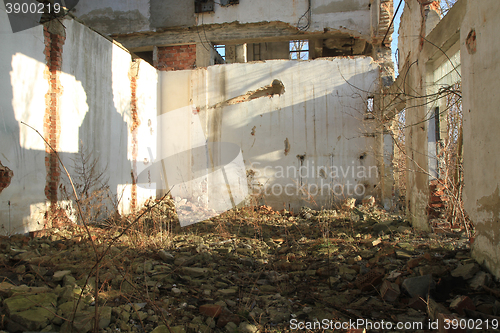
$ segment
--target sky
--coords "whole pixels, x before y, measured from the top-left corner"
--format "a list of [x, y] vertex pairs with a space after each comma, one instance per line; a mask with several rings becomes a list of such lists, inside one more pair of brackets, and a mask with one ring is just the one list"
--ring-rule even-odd
[[[398, 45], [398, 31], [400, 22], [400, 18], [404, 8], [404, 0], [399, 9], [399, 10], [396, 14], [393, 24], [394, 26], [394, 31], [392, 35], [392, 41], [391, 45], [392, 51], [392, 59], [394, 63], [396, 75], [397, 77], [398, 72], [395, 55]], [[395, 12], [398, 5], [401, 0], [393, 0], [394, 4], [394, 10]]]

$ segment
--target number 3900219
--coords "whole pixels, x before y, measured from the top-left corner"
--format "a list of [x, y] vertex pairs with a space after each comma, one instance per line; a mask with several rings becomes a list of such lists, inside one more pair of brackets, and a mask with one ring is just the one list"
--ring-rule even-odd
[[499, 321], [498, 319], [494, 319], [490, 320], [488, 319], [484, 320], [480, 319], [465, 319], [444, 319], [444, 329], [447, 330], [468, 329], [472, 330], [479, 329], [492, 329], [496, 330], [500, 328]]
[[53, 4], [49, 3], [16, 3], [7, 2], [5, 5], [7, 15], [12, 13], [17, 14], [21, 13], [26, 14], [37, 14], [50, 13], [54, 13], [58, 14], [61, 10], [61, 5], [57, 3]]

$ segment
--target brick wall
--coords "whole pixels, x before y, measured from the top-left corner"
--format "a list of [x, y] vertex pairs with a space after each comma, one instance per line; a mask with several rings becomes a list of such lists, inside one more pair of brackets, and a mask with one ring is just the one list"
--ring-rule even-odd
[[189, 45], [171, 46], [162, 47], [158, 47], [156, 54], [154, 58], [154, 67], [159, 70], [166, 71], [182, 70], [191, 69], [195, 68], [196, 64], [196, 44]]
[[391, 21], [392, 20], [394, 8], [393, 7], [393, 0], [380, 0], [380, 4], [379, 21], [377, 27], [377, 29], [374, 34], [372, 42], [375, 44], [380, 44], [386, 35], [384, 42], [385, 45], [390, 45], [392, 38], [392, 34], [394, 30], [394, 25], [391, 26], [389, 32], [387, 32]]
[[[49, 32], [46, 26], [44, 29], [44, 33], [46, 68], [45, 75], [49, 84], [49, 88], [45, 96], [45, 110], [43, 132], [43, 136], [48, 143], [54, 150], [58, 151], [59, 147], [60, 127], [59, 111], [60, 103], [60, 97], [62, 93], [62, 87], [59, 79], [59, 75], [62, 67], [62, 53], [65, 37]], [[55, 153], [46, 145], [46, 152], [45, 163], [47, 174], [45, 190], [45, 194], [50, 206], [47, 216], [47, 227], [53, 226], [52, 220], [56, 216], [60, 215], [57, 208], [58, 189], [60, 176], [60, 168], [58, 159]]]
[[430, 200], [428, 208], [428, 214], [430, 218], [444, 218], [444, 215], [446, 207], [446, 203], [448, 202], [448, 198], [446, 195], [446, 187], [441, 181], [437, 180], [432, 180], [430, 183]]
[[131, 195], [131, 212], [135, 211], [137, 207], [137, 185], [136, 180], [138, 175], [137, 172], [137, 167], [138, 145], [137, 129], [140, 125], [140, 121], [138, 116], [137, 95], [138, 62], [133, 62], [129, 72], [130, 85], [131, 89], [131, 106], [130, 104], [132, 119], [131, 133], [132, 137], [132, 165], [131, 176], [132, 180]]

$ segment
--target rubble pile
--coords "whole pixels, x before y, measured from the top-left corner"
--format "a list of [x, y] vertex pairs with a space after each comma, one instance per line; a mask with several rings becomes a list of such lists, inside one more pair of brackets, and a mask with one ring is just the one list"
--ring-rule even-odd
[[[126, 233], [110, 247], [111, 240], [120, 233], [115, 229], [91, 228], [91, 237], [100, 255], [96, 256], [91, 241], [83, 228], [75, 226], [47, 231], [45, 236], [34, 238], [18, 235], [0, 238], [0, 330], [11, 332], [37, 331], [50, 332], [91, 332], [97, 309], [100, 332], [280, 332], [307, 328], [315, 323], [328, 324], [325, 331], [352, 329], [342, 325], [349, 322], [422, 323], [422, 328], [398, 330], [403, 331], [435, 331], [434, 323], [441, 323], [440, 329], [446, 331], [442, 323], [467, 319], [467, 325], [492, 331], [500, 325], [500, 289], [494, 279], [470, 257], [469, 240], [463, 231], [452, 229], [437, 234], [417, 232], [403, 218], [375, 207], [370, 200], [363, 205], [352, 206], [340, 211], [303, 208], [297, 215], [285, 210], [277, 212], [266, 206], [230, 211], [212, 219], [171, 233], [167, 243], [139, 248], [131, 242], [132, 234]], [[169, 203], [147, 218], [156, 219], [158, 215], [173, 214]], [[96, 279], [95, 261], [99, 259], [99, 273]]]

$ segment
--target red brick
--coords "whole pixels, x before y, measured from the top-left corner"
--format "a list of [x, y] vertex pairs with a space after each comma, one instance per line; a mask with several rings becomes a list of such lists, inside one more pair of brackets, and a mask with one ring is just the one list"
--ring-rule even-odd
[[399, 287], [397, 284], [389, 282], [390, 281], [385, 280], [382, 284], [380, 291], [382, 298], [386, 301], [391, 302], [396, 301], [400, 294]]
[[221, 328], [225, 327], [229, 322], [232, 322], [236, 324], [237, 325], [239, 325], [240, 321], [240, 317], [226, 310], [224, 310], [219, 317], [217, 324], [218, 327]]

